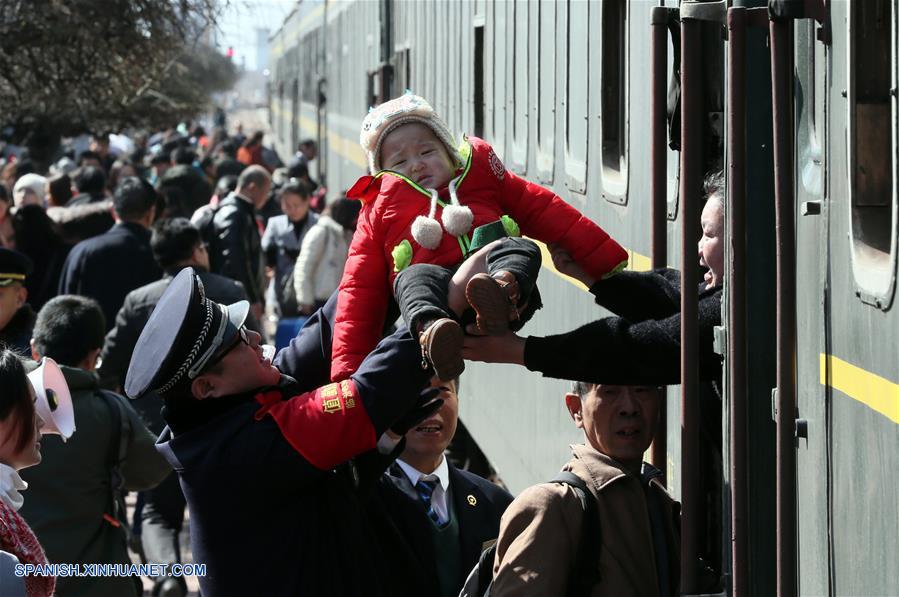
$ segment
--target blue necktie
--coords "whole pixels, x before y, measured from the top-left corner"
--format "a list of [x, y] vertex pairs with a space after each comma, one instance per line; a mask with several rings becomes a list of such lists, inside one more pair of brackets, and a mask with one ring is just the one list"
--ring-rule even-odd
[[415, 486], [418, 496], [426, 508], [428, 516], [435, 524], [440, 525], [440, 518], [432, 503], [432, 495], [439, 481], [433, 475], [422, 475], [419, 479]]

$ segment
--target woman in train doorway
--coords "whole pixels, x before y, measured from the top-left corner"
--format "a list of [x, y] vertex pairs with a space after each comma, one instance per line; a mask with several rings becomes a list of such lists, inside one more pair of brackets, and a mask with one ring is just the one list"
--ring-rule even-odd
[[47, 565], [47, 559], [37, 539], [25, 521], [17, 512], [24, 502], [20, 491], [28, 487], [18, 474], [19, 470], [38, 464], [41, 459], [39, 440], [43, 423], [35, 408], [35, 393], [27, 376], [23, 362], [12, 350], [4, 349], [0, 351], [0, 387], [4, 388], [0, 396], [0, 585], [3, 589], [3, 595], [15, 596], [42, 597], [52, 595], [55, 587], [54, 576], [16, 575], [15, 568], [17, 564], [32, 565]]
[[331, 373], [333, 380], [346, 379], [381, 338], [392, 289], [410, 331], [421, 340], [423, 367], [430, 363], [441, 380], [455, 379], [464, 369], [461, 353], [463, 333], [459, 321], [472, 308], [478, 330], [493, 334], [521, 327], [541, 304], [535, 283], [542, 259], [538, 247], [521, 234], [549, 243], [559, 243], [588, 274], [600, 280], [624, 268], [628, 254], [599, 227], [552, 192], [508, 172], [487, 142], [468, 136], [458, 148], [448, 128], [424, 99], [408, 92], [373, 109], [364, 119], [359, 141], [367, 153], [371, 176], [363, 176], [346, 195], [362, 200], [363, 206], [340, 288], [335, 325]]

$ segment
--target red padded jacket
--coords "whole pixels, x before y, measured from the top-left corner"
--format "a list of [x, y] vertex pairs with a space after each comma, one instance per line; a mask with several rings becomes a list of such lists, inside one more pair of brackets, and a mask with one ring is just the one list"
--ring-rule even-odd
[[[461, 262], [470, 244], [470, 234], [456, 238], [445, 232], [439, 246], [433, 251], [419, 245], [412, 239], [411, 226], [417, 215], [428, 215], [431, 198], [429, 192], [401, 175], [384, 169], [374, 176], [363, 176], [348, 192], [349, 197], [362, 200], [363, 204], [340, 285], [333, 335], [331, 377], [336, 382], [351, 375], [380, 339], [394, 278], [401, 269], [409, 264], [424, 263], [453, 267]], [[590, 274], [599, 279], [622, 268], [627, 261], [627, 252], [602, 229], [551, 191], [507, 171], [488, 143], [478, 138], [468, 137], [461, 151], [466, 164], [460, 171], [456, 189], [460, 203], [469, 207], [474, 215], [473, 229], [494, 222], [506, 214], [516, 222], [522, 235], [548, 243], [558, 243]], [[404, 241], [408, 241], [412, 249], [411, 259], [395, 265], [393, 250]], [[441, 202], [436, 215], [439, 221], [444, 203], [449, 204], [448, 191], [445, 186], [439, 192]]]

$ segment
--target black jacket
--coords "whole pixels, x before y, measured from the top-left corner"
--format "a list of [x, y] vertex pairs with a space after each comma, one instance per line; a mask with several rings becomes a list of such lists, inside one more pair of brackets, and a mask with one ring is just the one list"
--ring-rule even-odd
[[[175, 268], [166, 271], [163, 278], [134, 290], [127, 295], [115, 319], [115, 326], [107, 334], [101, 355], [101, 366], [98, 370], [103, 386], [116, 391], [123, 386], [133, 351], [139, 337], [154, 308], [180, 268]], [[215, 301], [226, 305], [248, 299], [242, 284], [231, 279], [204, 271], [197, 270], [207, 296]], [[250, 329], [261, 332], [259, 323], [253, 314], [249, 312], [246, 324]], [[145, 399], [135, 401], [135, 405], [143, 403]], [[160, 433], [160, 429], [154, 429], [155, 433]]]
[[107, 331], [113, 327], [116, 315], [129, 292], [160, 278], [163, 273], [152, 256], [150, 245], [150, 231], [139, 224], [121, 222], [102, 235], [85, 240], [75, 245], [67, 257], [59, 282], [59, 294], [77, 294], [97, 299], [106, 317]]
[[32, 336], [33, 328], [35, 323], [36, 315], [30, 304], [27, 303], [19, 308], [4, 328], [0, 332], [0, 346], [5, 346], [19, 353], [20, 355], [30, 357], [31, 353], [30, 341]]
[[[481, 477], [459, 469], [449, 462], [449, 496], [459, 523], [459, 573], [456, 593], [461, 588], [466, 578], [478, 561], [486, 542], [497, 539], [501, 516], [513, 499], [507, 491]], [[436, 555], [430, 528], [432, 524], [422, 503], [402, 469], [395, 464], [382, 476], [377, 497], [416, 558], [417, 567], [429, 584], [420, 591], [422, 595], [440, 595]]]
[[261, 248], [261, 239], [254, 206], [250, 201], [239, 198], [236, 194], [232, 193], [221, 202], [213, 217], [213, 237], [209, 252], [212, 271], [242, 283], [251, 303], [263, 303], [264, 279], [263, 254]]
[[[550, 377], [595, 383], [663, 385], [680, 383], [680, 272], [671, 268], [646, 272], [623, 272], [595, 284], [590, 290], [596, 297], [596, 303], [619, 315], [597, 320], [567, 333], [543, 337], [527, 337], [524, 358], [526, 368]], [[713, 351], [714, 327], [721, 324], [721, 286], [710, 289], [701, 288], [699, 295], [699, 371], [701, 380], [721, 382], [721, 357]]]

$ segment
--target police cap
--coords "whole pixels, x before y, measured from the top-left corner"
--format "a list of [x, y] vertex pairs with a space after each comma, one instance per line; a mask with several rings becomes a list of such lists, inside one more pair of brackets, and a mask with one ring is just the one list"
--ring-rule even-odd
[[4, 287], [17, 282], [24, 283], [27, 276], [31, 274], [33, 267], [32, 261], [29, 257], [17, 251], [5, 248], [0, 248], [0, 287]]
[[142, 332], [135, 347], [125, 381], [125, 392], [132, 399], [139, 398], [151, 391], [163, 395], [175, 388], [187, 384], [231, 347], [250, 310], [247, 300], [226, 306], [215, 302], [206, 297], [202, 282], [193, 268], [185, 268], [175, 276], [158, 303]]

